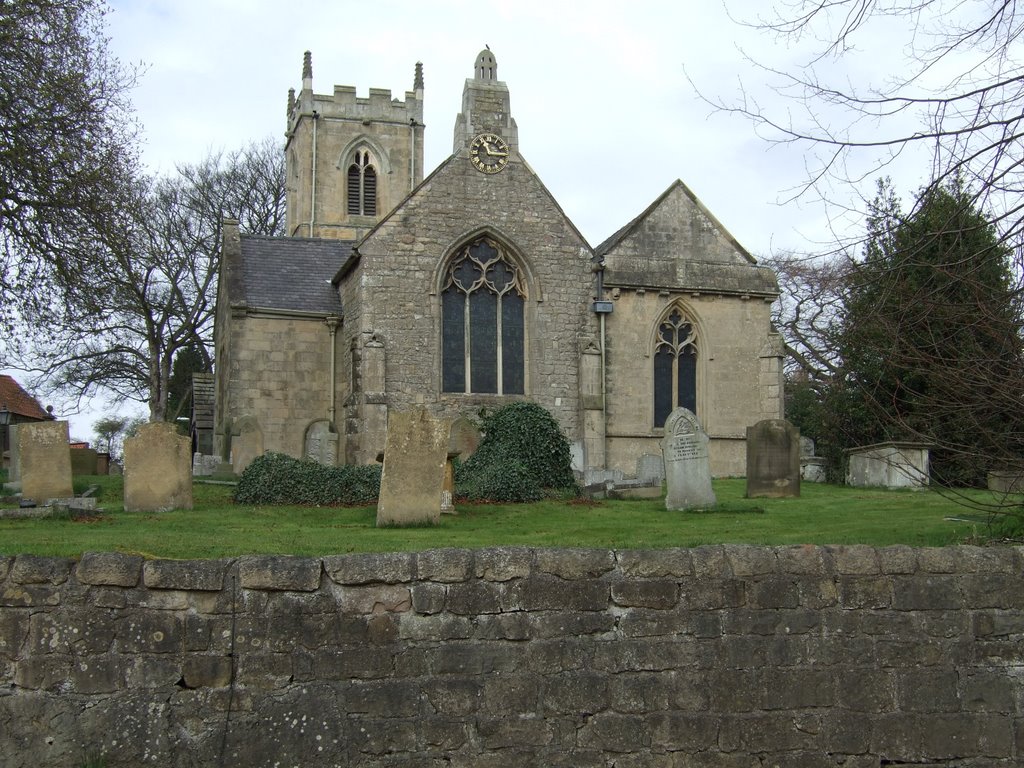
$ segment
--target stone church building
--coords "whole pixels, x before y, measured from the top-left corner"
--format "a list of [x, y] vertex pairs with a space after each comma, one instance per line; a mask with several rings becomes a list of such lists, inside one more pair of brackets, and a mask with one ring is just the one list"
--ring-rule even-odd
[[425, 176], [422, 68], [417, 64], [413, 89], [401, 100], [378, 88], [359, 98], [352, 87], [336, 85], [329, 95], [314, 93], [310, 53], [304, 60], [301, 92], [289, 91], [286, 155], [287, 237], [249, 237], [226, 221], [216, 320], [215, 444], [238, 470], [264, 449], [331, 463], [370, 463], [383, 450], [388, 413], [420, 406], [445, 417], [470, 416], [515, 400], [534, 400], [555, 415], [573, 445], [577, 468], [634, 470], [639, 456], [658, 453], [666, 416], [679, 404], [694, 410], [710, 437], [711, 465], [716, 476], [745, 474], [745, 427], [782, 414], [781, 341], [770, 325], [769, 305], [779, 292], [773, 272], [757, 263], [680, 180], [673, 182], [648, 208], [596, 248], [585, 240], [522, 155], [507, 84], [499, 80], [495, 56], [488, 48], [477, 56], [472, 79], [466, 79], [450, 157]]

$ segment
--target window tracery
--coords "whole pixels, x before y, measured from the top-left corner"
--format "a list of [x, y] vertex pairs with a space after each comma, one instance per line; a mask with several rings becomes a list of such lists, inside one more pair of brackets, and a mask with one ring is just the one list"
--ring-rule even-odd
[[522, 273], [498, 244], [488, 238], [479, 238], [459, 251], [449, 265], [442, 283], [442, 390], [448, 392], [514, 394], [524, 394], [524, 310], [526, 291]]
[[654, 427], [662, 427], [670, 413], [677, 407], [685, 407], [696, 414], [697, 408], [697, 364], [698, 342], [695, 327], [679, 307], [675, 306], [668, 311], [658, 325], [653, 358], [654, 374]]
[[377, 174], [372, 155], [366, 149], [361, 149], [356, 152], [347, 172], [347, 211], [351, 215], [377, 216]]

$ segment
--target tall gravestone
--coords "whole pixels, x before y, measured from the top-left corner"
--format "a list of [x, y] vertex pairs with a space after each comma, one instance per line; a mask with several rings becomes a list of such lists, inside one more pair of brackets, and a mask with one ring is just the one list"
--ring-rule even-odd
[[337, 464], [339, 436], [328, 420], [318, 420], [309, 425], [305, 433], [304, 454], [306, 458], [327, 466], [333, 466]]
[[124, 509], [129, 512], [150, 511], [168, 511], [176, 509], [192, 509], [193, 505], [191, 468], [191, 439], [187, 436], [178, 434], [173, 424], [165, 423], [150, 423], [142, 426], [135, 437], [127, 439], [124, 446]]
[[709, 438], [693, 412], [681, 407], [672, 411], [665, 423], [665, 435], [661, 444], [663, 454], [667, 487], [666, 508], [672, 510], [707, 508], [715, 506], [716, 498], [712, 488], [709, 458]]
[[232, 426], [231, 453], [232, 471], [239, 476], [253, 460], [264, 453], [264, 436], [258, 419], [251, 415], [246, 415], [235, 421]]
[[388, 418], [383, 467], [376, 522], [377, 526], [397, 526], [439, 522], [445, 469], [448, 453], [451, 421], [430, 416], [423, 408], [414, 411], [389, 413]]
[[69, 440], [69, 425], [65, 420], [21, 424], [18, 431], [22, 496], [40, 503], [57, 498], [64, 499], [74, 497]]
[[763, 497], [776, 498], [799, 497], [801, 474], [800, 453], [801, 443], [799, 430], [787, 421], [780, 419], [766, 419], [746, 429], [747, 483], [746, 496], [750, 498]]

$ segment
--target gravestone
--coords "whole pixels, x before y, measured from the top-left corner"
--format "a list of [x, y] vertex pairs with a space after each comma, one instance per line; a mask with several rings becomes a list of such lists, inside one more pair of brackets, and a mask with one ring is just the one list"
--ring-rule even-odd
[[257, 418], [251, 415], [245, 415], [233, 422], [231, 431], [232, 437], [230, 446], [232, 470], [236, 475], [240, 475], [253, 460], [264, 453], [264, 441], [262, 429]]
[[667, 486], [666, 509], [679, 510], [715, 507], [716, 498], [712, 489], [709, 459], [709, 439], [693, 412], [681, 407], [672, 411], [665, 423], [665, 434], [661, 444], [663, 454]]
[[928, 487], [929, 475], [930, 444], [890, 441], [848, 450], [848, 465], [846, 479], [848, 485], [856, 487], [916, 488]]
[[95, 475], [100, 474], [98, 470], [98, 451], [90, 448], [76, 448], [71, 451], [70, 456], [73, 476], [86, 475]]
[[51, 499], [66, 499], [74, 496], [72, 478], [68, 421], [46, 421], [20, 424], [18, 431], [22, 495], [26, 499], [33, 499], [40, 505]]
[[775, 498], [799, 497], [801, 474], [799, 430], [787, 421], [779, 419], [766, 419], [746, 429], [747, 481], [746, 498], [764, 497]]
[[991, 491], [1002, 494], [1017, 494], [1024, 493], [1024, 468], [1005, 468], [992, 471], [987, 474], [987, 488]]
[[451, 421], [431, 417], [424, 408], [413, 411], [389, 412], [376, 522], [377, 526], [439, 523], [445, 467], [448, 454]]
[[461, 461], [466, 461], [477, 449], [482, 438], [480, 430], [474, 422], [465, 417], [459, 417], [452, 422], [449, 444], [449, 453], [459, 456]]
[[178, 434], [173, 423], [150, 423], [142, 426], [135, 437], [126, 439], [124, 447], [124, 509], [129, 512], [150, 511], [168, 511], [176, 509], [189, 509], [193, 508], [191, 440], [188, 436]]
[[665, 479], [665, 468], [663, 456], [652, 454], [643, 454], [638, 458], [637, 463], [636, 476], [638, 481], [645, 485], [655, 485], [660, 486]]
[[308, 459], [327, 466], [335, 466], [337, 462], [339, 437], [337, 431], [333, 429], [330, 422], [326, 420], [319, 420], [310, 424], [306, 431], [304, 443], [304, 456]]
[[802, 482], [825, 483], [827, 478], [826, 459], [815, 455], [815, 442], [811, 438], [800, 436], [800, 474]]

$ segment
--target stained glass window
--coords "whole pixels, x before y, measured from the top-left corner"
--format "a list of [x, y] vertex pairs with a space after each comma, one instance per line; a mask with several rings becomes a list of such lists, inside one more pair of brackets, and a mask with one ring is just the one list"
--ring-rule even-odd
[[452, 261], [446, 273], [442, 291], [442, 389], [447, 392], [524, 394], [524, 325], [525, 287], [521, 273], [497, 244], [487, 238], [480, 238], [461, 250]]
[[654, 427], [662, 427], [671, 411], [677, 407], [684, 407], [696, 413], [697, 341], [694, 327], [678, 308], [672, 308], [659, 325], [654, 350]]

